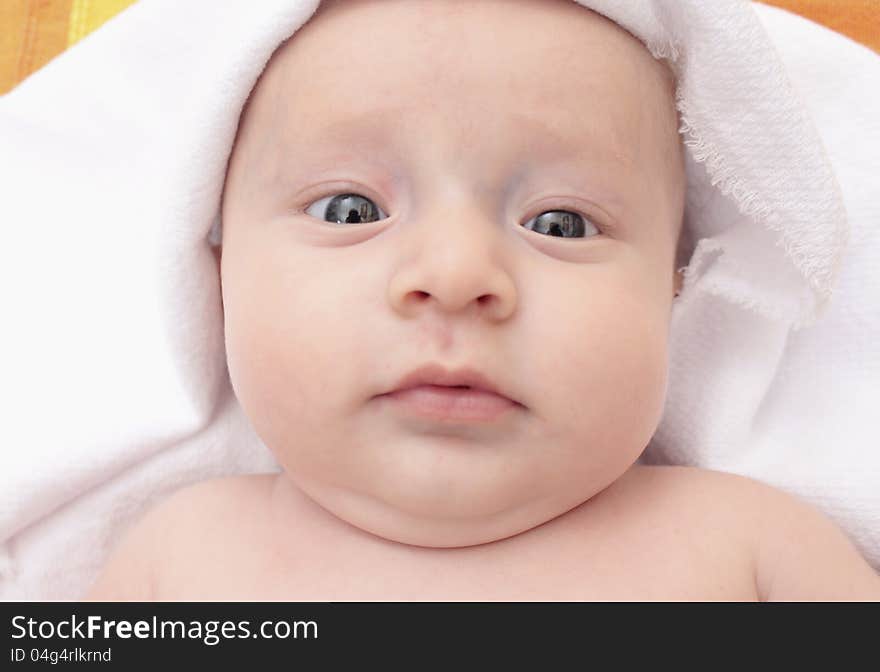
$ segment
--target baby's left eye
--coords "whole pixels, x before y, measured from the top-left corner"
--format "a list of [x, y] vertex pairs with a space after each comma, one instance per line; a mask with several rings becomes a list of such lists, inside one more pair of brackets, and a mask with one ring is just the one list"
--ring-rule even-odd
[[325, 221], [339, 224], [346, 223], [367, 223], [377, 221], [388, 216], [371, 199], [355, 193], [346, 193], [323, 198], [316, 201], [306, 209], [306, 213]]
[[596, 227], [582, 216], [574, 212], [562, 210], [551, 210], [542, 213], [522, 225], [527, 229], [557, 237], [576, 238], [584, 238], [589, 227], [596, 234], [600, 233]]

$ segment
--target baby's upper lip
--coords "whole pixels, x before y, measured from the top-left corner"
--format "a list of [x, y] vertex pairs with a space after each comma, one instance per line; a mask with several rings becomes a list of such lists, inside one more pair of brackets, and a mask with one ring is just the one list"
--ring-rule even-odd
[[476, 369], [467, 367], [455, 369], [449, 369], [439, 364], [430, 364], [420, 367], [403, 376], [387, 394], [423, 385], [454, 386], [466, 386], [505, 397], [518, 404], [522, 405], [503, 391], [485, 375]]

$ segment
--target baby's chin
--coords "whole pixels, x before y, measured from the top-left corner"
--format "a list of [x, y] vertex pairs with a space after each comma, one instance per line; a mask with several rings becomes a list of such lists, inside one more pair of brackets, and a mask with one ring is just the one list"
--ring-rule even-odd
[[472, 502], [444, 503], [438, 502], [430, 504], [421, 499], [408, 500], [402, 497], [392, 501], [341, 488], [296, 481], [293, 485], [327, 511], [342, 521], [371, 534], [398, 543], [429, 548], [452, 548], [472, 546], [490, 543], [516, 536], [541, 525], [581, 505], [602, 488], [563, 496], [556, 494], [529, 500], [496, 502], [490, 505], [486, 497], [475, 498]]

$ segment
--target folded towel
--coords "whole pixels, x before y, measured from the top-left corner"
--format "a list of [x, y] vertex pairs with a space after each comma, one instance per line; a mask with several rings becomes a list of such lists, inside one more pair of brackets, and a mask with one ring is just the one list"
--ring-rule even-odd
[[[690, 304], [673, 315], [669, 393], [663, 419], [645, 455], [645, 461], [694, 465], [751, 476], [809, 501], [838, 523], [875, 568], [880, 570], [880, 443], [876, 435], [876, 410], [880, 387], [880, 201], [877, 197], [880, 148], [880, 55], [833, 32], [784, 11], [755, 4], [756, 13], [773, 41], [796, 98], [803, 103], [823, 138], [824, 152], [840, 187], [850, 226], [850, 244], [845, 248], [835, 292], [822, 319], [810, 328], [790, 329], [785, 320], [768, 319], [757, 311], [743, 311], [692, 292]], [[805, 196], [802, 189], [782, 175], [765, 177], [764, 188], [778, 191], [785, 206]], [[814, 228], [834, 228], [835, 222], [803, 200], [803, 217], [812, 219]], [[724, 218], [723, 207], [710, 198], [701, 209], [691, 208], [690, 217]], [[768, 165], [775, 163], [772, 145], [766, 147]], [[743, 144], [753, 144], [752, 134], [742, 131]], [[768, 263], [769, 283], [778, 267]], [[776, 120], [785, 127], [787, 112]], [[763, 281], [760, 274], [749, 280]]]
[[[156, 500], [184, 484], [222, 474], [274, 470], [276, 464], [250, 426], [231, 390], [225, 365], [218, 271], [208, 237], [217, 228], [224, 173], [242, 106], [273, 50], [313, 15], [318, 0], [264, 0], [257, 6], [229, 0], [140, 0], [0, 100], [0, 291], [6, 317], [0, 352], [5, 414], [0, 433], [0, 599], [80, 598], [122, 528]], [[644, 460], [695, 464], [745, 473], [810, 498], [839, 522], [873, 563], [880, 564], [879, 454], [868, 434], [868, 394], [878, 386], [878, 267], [877, 205], [869, 201], [869, 168], [880, 143], [880, 64], [874, 53], [795, 16], [739, 1], [661, 0], [577, 0], [627, 28], [674, 68], [688, 158], [688, 271], [673, 313], [671, 372], [666, 412]], [[846, 206], [856, 245], [848, 249]]]

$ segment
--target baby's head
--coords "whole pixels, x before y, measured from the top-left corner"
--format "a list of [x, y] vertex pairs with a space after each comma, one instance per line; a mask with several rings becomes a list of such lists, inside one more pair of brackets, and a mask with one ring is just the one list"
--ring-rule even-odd
[[[639, 41], [617, 25], [569, 0], [443, 0], [325, 0], [317, 15], [276, 52], [252, 94], [232, 153], [223, 200], [222, 282], [227, 356], [233, 388], [253, 426], [296, 485], [326, 509], [360, 528], [396, 541], [427, 546], [459, 546], [489, 542], [535, 527], [581, 504], [620, 477], [637, 459], [659, 424], [666, 392], [668, 328], [676, 281], [676, 252], [684, 205], [685, 177], [671, 74]], [[449, 370], [476, 369], [514, 403], [468, 417], [442, 414], [388, 395], [406, 374], [432, 363]]]

